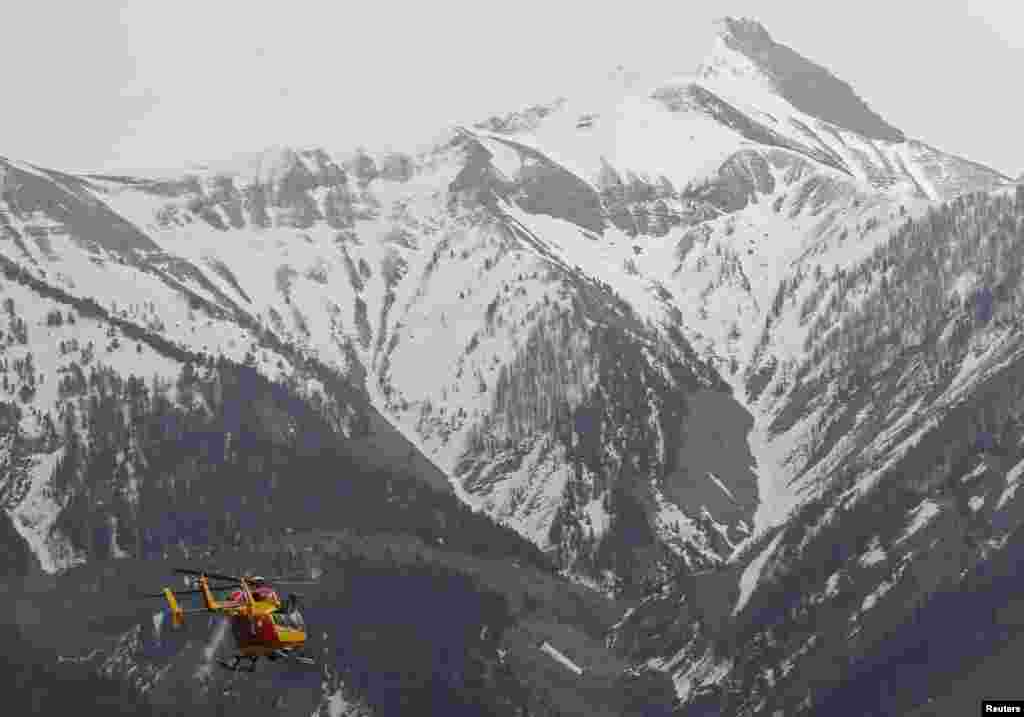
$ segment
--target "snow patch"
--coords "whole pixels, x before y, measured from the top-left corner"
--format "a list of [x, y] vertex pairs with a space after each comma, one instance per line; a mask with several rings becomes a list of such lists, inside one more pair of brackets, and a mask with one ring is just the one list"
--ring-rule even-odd
[[372, 714], [363, 705], [357, 702], [351, 702], [345, 699], [343, 695], [344, 689], [340, 688], [330, 693], [326, 700], [312, 717], [368, 717]]
[[1024, 459], [1017, 464], [1007, 473], [1006, 478], [1007, 487], [1003, 491], [996, 505], [996, 510], [1001, 509], [1014, 497], [1016, 492], [1020, 485], [1021, 478], [1024, 473]]
[[861, 566], [868, 567], [875, 565], [887, 559], [887, 555], [881, 546], [877, 536], [870, 541], [869, 550], [861, 556], [858, 561]]
[[839, 585], [842, 573], [838, 571], [829, 576], [826, 585], [825, 596], [831, 598], [839, 594]]
[[720, 479], [712, 472], [708, 472], [708, 476], [730, 499], [734, 501], [736, 500], [734, 495]]
[[936, 201], [942, 198], [940, 193], [935, 187], [922, 170], [920, 165], [910, 153], [908, 143], [905, 142], [893, 148], [894, 152], [902, 161], [902, 163], [913, 180], [927, 195], [930, 200]]
[[911, 512], [913, 516], [912, 521], [901, 536], [896, 542], [896, 544], [901, 543], [920, 530], [941, 513], [941, 506], [937, 503], [931, 500], [926, 499], [915, 508]]
[[741, 576], [739, 585], [740, 593], [732, 614], [737, 615], [748, 602], [760, 578], [763, 569], [767, 561], [775, 551], [783, 535], [783, 531], [780, 530], [770, 543], [744, 570]]
[[986, 463], [983, 461], [967, 474], [963, 476], [960, 480], [961, 483], [967, 484], [971, 482], [975, 479], [985, 474], [988, 469]]
[[28, 492], [20, 503], [9, 512], [16, 530], [27, 543], [45, 572], [52, 574], [80, 562], [74, 554], [68, 542], [55, 534], [54, 525], [61, 508], [53, 494], [51, 479], [57, 464], [63, 454], [61, 447], [52, 453], [35, 456], [29, 470], [30, 480]]
[[602, 498], [592, 500], [583, 507], [583, 512], [587, 517], [588, 525], [593, 529], [594, 537], [597, 538], [604, 535], [610, 527], [611, 523], [611, 518], [604, 509]]
[[[656, 531], [660, 539], [674, 552], [678, 555], [686, 555], [683, 547], [684, 543], [689, 543], [696, 532], [693, 522], [677, 505], [666, 497], [656, 481], [651, 480], [652, 494], [657, 509], [654, 516]], [[709, 551], [702, 551], [705, 555], [713, 560], [717, 560], [717, 556]]]
[[873, 592], [866, 596], [862, 602], [860, 609], [861, 612], [866, 612], [870, 610], [894, 587], [894, 583], [887, 581], [883, 581]]
[[540, 647], [540, 650], [580, 677], [583, 673], [583, 669], [558, 650], [545, 641]]
[[733, 660], [717, 661], [709, 652], [687, 668], [674, 675], [673, 680], [677, 696], [684, 701], [688, 699], [693, 690], [699, 686], [706, 686], [720, 683], [729, 673], [733, 665]]

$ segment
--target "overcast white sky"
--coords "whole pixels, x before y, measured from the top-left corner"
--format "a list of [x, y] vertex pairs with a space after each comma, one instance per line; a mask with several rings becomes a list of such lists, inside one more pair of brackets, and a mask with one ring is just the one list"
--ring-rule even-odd
[[182, 0], [125, 4], [111, 0], [79, 2], [33, 0], [5, 10], [0, 45], [0, 154], [67, 170], [182, 166], [186, 161], [214, 159], [275, 144], [319, 144], [330, 149], [407, 147], [430, 138], [449, 123], [473, 121], [571, 93], [573, 87], [617, 67], [668, 74], [692, 70], [710, 47], [711, 20], [725, 14], [754, 17], [764, 23], [775, 39], [824, 65], [849, 83], [877, 112], [910, 135], [1016, 176], [1024, 167], [1021, 121], [1024, 116], [1024, 3], [1005, 0], [864, 0], [842, 3], [805, 0], [673, 0], [602, 3], [591, 0], [522, 0], [497, 5], [463, 0], [393, 0], [261, 3], [253, 0]]

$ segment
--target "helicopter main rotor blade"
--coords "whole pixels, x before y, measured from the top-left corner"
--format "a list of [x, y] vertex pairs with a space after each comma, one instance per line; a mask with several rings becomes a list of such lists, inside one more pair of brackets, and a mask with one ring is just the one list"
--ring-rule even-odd
[[[165, 597], [165, 593], [161, 592], [159, 593], [141, 593], [138, 597], [145, 598], [161, 598]], [[176, 596], [180, 595], [195, 594], [201, 593], [201, 590], [186, 590], [182, 591], [172, 591], [172, 594]]]
[[237, 576], [233, 576], [210, 572], [188, 569], [183, 569], [179, 568], [174, 570], [174, 573], [183, 575], [200, 576], [205, 576], [209, 579], [228, 581], [236, 584], [240, 583], [242, 578]]
[[[190, 589], [188, 590], [174, 590], [170, 592], [175, 595], [201, 594], [204, 590], [200, 589]], [[138, 596], [140, 597], [153, 598], [162, 598], [166, 596], [162, 591], [158, 593], [143, 593]], [[210, 590], [215, 591], [231, 589], [237, 585], [216, 586], [211, 585]]]

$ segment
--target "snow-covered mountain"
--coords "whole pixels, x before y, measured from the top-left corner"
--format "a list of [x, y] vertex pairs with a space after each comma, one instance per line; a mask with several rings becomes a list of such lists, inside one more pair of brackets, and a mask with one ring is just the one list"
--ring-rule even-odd
[[[724, 659], [714, 640], [765, 643], [772, 581], [809, 571], [811, 533], [832, 536], [824, 516], [853, 509], [857, 493], [888, 484], [928, 435], [946, 435], [1015, 361], [1013, 256], [1021, 227], [1009, 177], [912, 139], [883, 119], [831, 72], [775, 41], [759, 23], [728, 18], [719, 23], [708, 58], [693, 72], [649, 81], [621, 70], [581, 93], [452, 130], [421, 155], [330, 154], [320, 149], [279, 148], [151, 176], [75, 176], [0, 158], [0, 252], [5, 306], [2, 499], [25, 556], [50, 572], [96, 554], [134, 555], [191, 537], [162, 522], [160, 539], [145, 534], [166, 495], [191, 494], [196, 468], [156, 469], [149, 437], [132, 427], [154, 415], [150, 393], [187, 416], [206, 416], [221, 434], [217, 449], [241, 466], [228, 394], [254, 372], [313, 410], [355, 466], [413, 474], [495, 518], [550, 553], [573, 577], [634, 595], [663, 586], [668, 596], [648, 602], [671, 639], [639, 650], [674, 676], [682, 698], [690, 700], [697, 680], [746, 682], [744, 661]], [[959, 503], [929, 494], [975, 438], [947, 444], [945, 465], [916, 487], [922, 500], [898, 518], [955, 514]], [[267, 438], [300, 451], [296, 420], [263, 405]], [[822, 578], [828, 596], [847, 578], [880, 588], [868, 566]], [[986, 286], [1005, 324], [970, 323]], [[199, 513], [227, 510], [223, 534], [239, 511], [212, 494], [188, 504]], [[664, 606], [681, 592], [694, 604], [698, 630]], [[807, 653], [776, 651], [782, 666]], [[634, 640], [627, 618], [616, 639]], [[123, 421], [104, 400], [120, 401]]]
[[[179, 367], [158, 352], [117, 351], [110, 325], [36, 328], [57, 308], [34, 298], [43, 287], [98, 304], [106, 314], [195, 352], [251, 363], [273, 380], [310, 361], [335, 373], [357, 394], [362, 394], [446, 475], [460, 495], [546, 547], [553, 533], [575, 559], [591, 551], [611, 527], [609, 497], [620, 482], [657, 539], [688, 560], [721, 561], [754, 525], [754, 511], [781, 515], [775, 486], [757, 486], [752, 465], [767, 473], [764, 454], [737, 461], [733, 449], [747, 442], [730, 413], [744, 411], [702, 361], [710, 357], [727, 375], [772, 361], [789, 366], [803, 337], [770, 311], [778, 287], [805, 267], [845, 265], [869, 254], [903, 212], [917, 213], [932, 200], [1009, 181], [995, 172], [907, 139], [866, 107], [846, 84], [772, 39], [756, 22], [727, 19], [719, 26], [710, 55], [695, 73], [646, 86], [620, 71], [596, 91], [460, 129], [423, 156], [353, 154], [332, 158], [322, 151], [283, 148], [193, 167], [171, 178], [72, 176], [4, 159], [1, 260], [25, 282], [10, 289], [34, 338], [7, 350], [12, 363], [30, 355], [40, 378], [20, 429], [32, 436], [34, 415], [56, 417], [62, 403], [57, 378], [78, 356], [60, 352], [60, 334], [104, 347], [120, 373], [172, 375]], [[728, 444], [690, 477], [693, 446], [704, 444], [688, 411], [722, 417], [699, 423]], [[28, 512], [45, 513], [42, 497], [10, 504], [21, 527]], [[36, 496], [56, 453], [43, 460], [28, 495]], [[312, 375], [305, 385], [311, 394], [329, 391]], [[58, 539], [39, 526], [34, 542]]]

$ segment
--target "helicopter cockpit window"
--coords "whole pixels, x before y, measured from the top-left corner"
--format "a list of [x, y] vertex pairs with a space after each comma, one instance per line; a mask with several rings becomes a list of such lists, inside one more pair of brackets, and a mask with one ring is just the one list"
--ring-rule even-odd
[[281, 613], [279, 612], [272, 615], [275, 624], [284, 627], [292, 629], [302, 629], [303, 625], [301, 617], [298, 613]]

